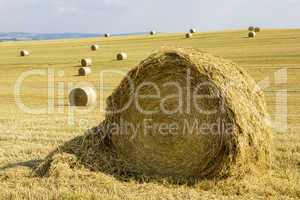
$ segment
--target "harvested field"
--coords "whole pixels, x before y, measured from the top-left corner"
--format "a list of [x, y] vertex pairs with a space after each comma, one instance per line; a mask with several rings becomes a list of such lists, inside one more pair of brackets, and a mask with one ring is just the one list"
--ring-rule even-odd
[[[0, 138], [0, 199], [187, 199], [262, 199], [300, 199], [300, 139], [299, 135], [300, 101], [300, 30], [295, 29], [283, 30], [273, 30], [263, 29], [254, 40], [248, 39], [245, 30], [238, 31], [212, 32], [197, 34], [190, 40], [183, 37], [185, 33], [173, 34], [163, 34], [157, 37], [139, 36], [113, 37], [109, 39], [99, 38], [72, 40], [12, 42], [0, 42], [0, 74], [1, 96], [0, 107], [1, 111], [0, 122], [1, 131]], [[150, 179], [146, 176], [135, 178], [135, 174], [124, 174], [111, 170], [111, 166], [102, 165], [101, 171], [93, 170], [77, 161], [76, 152], [67, 152], [62, 149], [61, 153], [55, 155], [55, 161], [44, 178], [32, 177], [32, 171], [42, 163], [44, 158], [58, 146], [63, 145], [68, 149], [87, 149], [91, 147], [82, 145], [82, 140], [89, 141], [95, 146], [100, 145], [102, 141], [96, 140], [90, 133], [86, 133], [89, 128], [97, 126], [105, 117], [105, 110], [100, 107], [124, 78], [123, 74], [104, 75], [103, 83], [108, 87], [104, 89], [99, 87], [99, 75], [106, 70], [118, 69], [126, 73], [144, 59], [161, 48], [161, 46], [176, 46], [199, 49], [235, 62], [255, 79], [261, 86], [265, 94], [268, 111], [272, 120], [278, 119], [280, 109], [287, 112], [287, 130], [281, 129], [282, 133], [274, 131], [271, 155], [270, 170], [260, 176], [246, 175], [242, 178], [231, 178], [216, 180], [206, 179], [186, 185], [179, 179]], [[68, 106], [68, 83], [72, 83], [74, 88], [82, 83], [91, 83], [97, 90], [97, 98], [100, 102], [96, 104], [94, 109], [83, 107], [76, 108]], [[20, 76], [30, 68], [42, 70], [47, 74], [49, 67], [53, 67], [54, 73], [53, 86], [53, 107], [48, 97], [48, 75], [33, 75], [23, 80], [20, 92], [21, 102], [29, 108], [33, 108], [38, 113], [34, 114], [25, 113], [16, 103], [14, 92], [16, 82]], [[78, 68], [78, 59], [89, 56], [93, 61], [93, 66], [102, 66], [93, 68], [93, 72], [89, 77], [73, 76]], [[131, 56], [126, 62], [115, 62], [115, 55], [121, 50]], [[23, 48], [35, 53], [25, 59], [20, 57], [16, 52]], [[101, 54], [96, 54], [86, 47], [92, 44], [101, 44]], [[277, 99], [278, 94], [286, 95], [287, 107], [285, 107], [285, 99]], [[48, 108], [48, 102], [51, 109], [39, 113], [40, 109]], [[288, 80], [283, 79], [286, 73]], [[276, 130], [284, 127], [279, 125]], [[106, 153], [106, 148], [101, 150]], [[103, 154], [93, 156], [103, 156]]]

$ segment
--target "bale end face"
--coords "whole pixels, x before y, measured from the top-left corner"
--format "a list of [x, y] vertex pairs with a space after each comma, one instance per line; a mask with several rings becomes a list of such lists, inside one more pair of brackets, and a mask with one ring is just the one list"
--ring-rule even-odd
[[95, 104], [96, 102], [96, 94], [95, 90], [89, 87], [84, 87], [80, 88], [76, 88], [72, 90], [71, 91], [69, 95], [69, 102], [71, 106], [82, 106], [80, 107], [86, 106], [90, 106]]
[[97, 51], [99, 49], [99, 45], [92, 45], [91, 48], [92, 51]]
[[248, 33], [248, 37], [251, 38], [255, 38], [256, 37], [256, 33], [253, 31], [252, 31]]
[[81, 66], [83, 67], [87, 67], [92, 65], [92, 60], [89, 58], [84, 58], [86, 59], [82, 59], [81, 62]]
[[262, 30], [258, 27], [255, 27], [254, 32], [256, 32], [256, 33], [261, 31]]
[[128, 55], [126, 53], [122, 52], [123, 53], [118, 53], [116, 57], [117, 57], [117, 60], [127, 60], [128, 59]]
[[29, 56], [29, 52], [26, 50], [21, 50], [20, 52], [20, 56], [25, 57], [25, 56]]
[[192, 38], [193, 36], [193, 34], [191, 33], [186, 33], [185, 37], [188, 38]]
[[103, 36], [107, 38], [111, 36], [109, 35], [111, 34], [107, 33]]
[[152, 30], [154, 31], [150, 31], [150, 35], [156, 35], [156, 31]]
[[78, 71], [78, 75], [81, 76], [86, 76], [90, 74], [91, 74], [91, 68], [87, 67], [81, 67]]
[[190, 29], [190, 31], [189, 32], [193, 34], [194, 33], [196, 33], [196, 29]]
[[254, 31], [254, 26], [249, 26], [248, 29], [248, 31]]

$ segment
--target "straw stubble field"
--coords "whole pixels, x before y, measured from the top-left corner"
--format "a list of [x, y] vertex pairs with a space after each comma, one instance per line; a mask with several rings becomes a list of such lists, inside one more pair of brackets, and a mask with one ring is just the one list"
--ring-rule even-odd
[[[153, 199], [300, 199], [300, 139], [299, 135], [300, 115], [300, 30], [264, 30], [254, 39], [247, 38], [247, 31], [235, 31], [200, 33], [194, 34], [192, 39], [185, 39], [184, 34], [165, 34], [152, 36], [136, 36], [69, 40], [22, 42], [6, 42], [0, 43], [0, 110], [0, 199]], [[32, 169], [38, 165], [45, 156], [57, 146], [79, 135], [83, 134], [86, 129], [97, 125], [104, 119], [104, 114], [100, 108], [100, 103], [104, 103], [105, 99], [119, 83], [124, 78], [121, 74], [110, 77], [104, 76], [104, 84], [107, 88], [100, 94], [99, 77], [103, 71], [116, 69], [126, 72], [152, 53], [159, 50], [161, 46], [190, 47], [199, 49], [234, 61], [244, 68], [258, 82], [264, 81], [264, 90], [270, 116], [274, 119], [279, 115], [277, 107], [284, 108], [284, 100], [276, 100], [276, 95], [283, 94], [287, 90], [288, 129], [286, 133], [273, 133], [271, 170], [261, 177], [247, 176], [241, 180], [230, 179], [218, 181], [210, 180], [204, 180], [193, 186], [171, 184], [167, 182], [150, 182], [139, 183], [133, 179], [125, 181], [109, 174], [92, 172], [85, 169], [72, 169], [62, 164], [58, 164], [50, 177], [39, 178], [31, 176]], [[54, 101], [49, 113], [37, 114], [24, 113], [16, 104], [14, 89], [16, 82], [23, 72], [37, 69], [54, 74], [54, 79], [50, 78]], [[48, 97], [48, 76], [31, 76], [22, 83], [20, 90], [20, 97], [25, 104], [34, 109], [47, 107]], [[95, 108], [90, 110], [86, 108], [74, 109], [68, 106], [68, 88], [81, 82], [87, 82], [97, 87], [99, 103]], [[86, 77], [76, 76], [80, 63], [81, 58], [89, 58], [93, 59], [92, 74]], [[276, 71], [286, 69], [287, 77], [287, 83], [276, 80]], [[126, 52], [130, 59], [123, 61], [116, 61], [115, 55], [122, 51]], [[19, 57], [20, 48], [30, 51], [30, 57]], [[90, 51], [90, 44], [99, 44], [101, 48], [97, 51]]]

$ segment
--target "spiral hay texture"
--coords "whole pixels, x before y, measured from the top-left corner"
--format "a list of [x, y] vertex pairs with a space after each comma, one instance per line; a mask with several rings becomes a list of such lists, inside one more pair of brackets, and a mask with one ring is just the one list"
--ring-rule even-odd
[[90, 87], [83, 87], [79, 88], [75, 88], [72, 90], [71, 91], [69, 95], [69, 102], [71, 106], [91, 106], [95, 104], [97, 99], [97, 97], [96, 93], [94, 89]]
[[92, 59], [88, 58], [84, 58], [86, 59], [82, 59], [81, 62], [81, 66], [83, 67], [87, 67], [92, 65]]
[[22, 57], [29, 56], [29, 52], [26, 50], [21, 50], [20, 53], [21, 58]]
[[81, 67], [78, 71], [78, 75], [81, 76], [87, 76], [88, 75], [92, 73], [90, 72], [92, 72], [90, 67]]
[[256, 36], [256, 32], [252, 31], [248, 33], [248, 37], [251, 38], [255, 38]]
[[[255, 81], [235, 64], [212, 56], [208, 54], [189, 49], [177, 49], [175, 50], [168, 50], [152, 55], [137, 67], [128, 73], [128, 77], [123, 80], [120, 85], [107, 100], [108, 111], [105, 122], [105, 131], [119, 159], [123, 162], [122, 167], [131, 172], [151, 176], [156, 175], [182, 177], [221, 177], [233, 175], [239, 176], [252, 169], [265, 169], [268, 165], [270, 133], [265, 123], [266, 111], [263, 94], [257, 89]], [[129, 124], [133, 124], [135, 128], [124, 129], [120, 132], [115, 131], [115, 125], [123, 127], [125, 122]], [[138, 102], [129, 100], [134, 97], [141, 97]], [[178, 94], [182, 97], [182, 101], [173, 95]], [[131, 89], [131, 84], [140, 89]], [[200, 126], [193, 129], [195, 123]], [[211, 113], [206, 111], [215, 110]]]
[[107, 109], [105, 120], [89, 134], [66, 143], [55, 152], [49, 155], [46, 160], [37, 170], [37, 174], [45, 174], [56, 167], [51, 167], [51, 162], [55, 164], [55, 155], [64, 153], [75, 154], [79, 162], [88, 168], [112, 173], [129, 174], [139, 177], [171, 177], [178, 181], [182, 178], [224, 178], [230, 176], [242, 177], [245, 173], [256, 172], [264, 172], [269, 166], [270, 130], [265, 124], [266, 110], [263, 94], [256, 86], [256, 82], [234, 63], [218, 58], [206, 53], [190, 49], [167, 49], [152, 55], [130, 71], [113, 93], [107, 100]]

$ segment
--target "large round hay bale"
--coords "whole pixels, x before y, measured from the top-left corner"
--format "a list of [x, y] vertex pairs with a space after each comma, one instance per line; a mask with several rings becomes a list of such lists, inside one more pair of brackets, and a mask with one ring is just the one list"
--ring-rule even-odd
[[191, 33], [186, 33], [185, 37], [188, 38], [192, 38], [193, 36], [193, 34]]
[[199, 177], [225, 177], [233, 175], [241, 176], [246, 172], [253, 170], [262, 170], [268, 167], [270, 131], [265, 122], [266, 112], [265, 103], [262, 92], [257, 89], [255, 81], [234, 63], [192, 49], [177, 49], [173, 50], [166, 50], [152, 55], [138, 66], [129, 72], [119, 86], [107, 100], [107, 108], [106, 119], [99, 127], [106, 135], [106, 139], [120, 163], [121, 170], [134, 174], [150, 176]]
[[155, 30], [151, 30], [153, 31], [150, 31], [150, 35], [156, 35], [156, 31]]
[[255, 33], [260, 32], [261, 29], [259, 27], [255, 27], [254, 32], [257, 32]]
[[128, 59], [128, 55], [126, 53], [122, 52], [120, 53], [118, 53], [116, 57], [118, 61], [119, 60], [124, 60]]
[[91, 50], [93, 51], [97, 51], [99, 49], [99, 45], [94, 44], [92, 45], [91, 46]]
[[90, 67], [81, 67], [78, 71], [78, 75], [81, 76], [87, 76], [88, 75], [92, 73], [90, 72], [92, 72]]
[[254, 26], [249, 26], [248, 29], [248, 31], [254, 31], [255, 27], [254, 29]]
[[81, 60], [81, 66], [83, 67], [87, 67], [92, 65], [92, 59], [88, 58], [85, 58]]
[[69, 102], [71, 106], [91, 106], [95, 104], [97, 99], [97, 97], [96, 93], [94, 89], [90, 87], [79, 87], [81, 88], [76, 88], [72, 90], [71, 91], [69, 95]]
[[196, 29], [190, 29], [190, 31], [189, 32], [193, 34], [194, 33], [196, 33]]
[[257, 37], [256, 36], [256, 32], [252, 31], [248, 33], [248, 37], [251, 38]]
[[104, 37], [108, 38], [108, 37], [112, 36], [108, 33], [107, 33], [103, 35], [105, 36]]
[[20, 52], [20, 56], [25, 57], [25, 56], [29, 56], [29, 51], [25, 50], [21, 50]]

